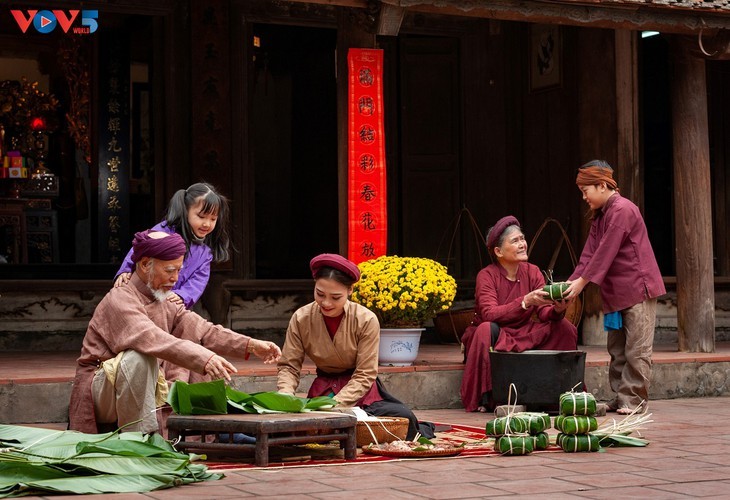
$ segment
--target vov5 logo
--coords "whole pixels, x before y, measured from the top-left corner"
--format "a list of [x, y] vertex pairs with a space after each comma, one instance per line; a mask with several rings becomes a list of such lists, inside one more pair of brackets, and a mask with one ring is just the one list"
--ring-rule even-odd
[[[64, 33], [68, 33], [70, 28], [74, 34], [90, 34], [95, 32], [98, 27], [98, 10], [69, 10], [67, 15], [63, 10], [29, 10], [25, 11], [19, 10], [12, 10], [10, 11], [23, 33], [26, 33], [32, 22], [34, 27], [39, 33], [46, 34], [51, 33], [59, 24]], [[80, 22], [80, 26], [71, 26], [78, 17], [81, 12]]]

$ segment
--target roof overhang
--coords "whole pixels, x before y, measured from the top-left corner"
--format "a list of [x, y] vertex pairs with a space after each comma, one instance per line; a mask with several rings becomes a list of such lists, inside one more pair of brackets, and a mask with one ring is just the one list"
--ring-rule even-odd
[[699, 0], [492, 0], [289, 0], [293, 2], [333, 5], [367, 9], [379, 4], [404, 9], [406, 13], [426, 13], [473, 17], [501, 20], [566, 25], [585, 27], [643, 31], [650, 30], [673, 34], [697, 34], [702, 30], [710, 36], [723, 29], [730, 30], [730, 0], [703, 1]]

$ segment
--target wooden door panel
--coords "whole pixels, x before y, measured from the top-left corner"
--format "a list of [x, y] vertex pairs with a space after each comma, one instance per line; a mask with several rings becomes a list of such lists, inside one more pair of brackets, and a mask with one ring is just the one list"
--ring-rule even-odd
[[[401, 147], [399, 189], [390, 195], [399, 199], [400, 229], [400, 252], [405, 255], [435, 257], [442, 237], [460, 206], [460, 110], [458, 38], [446, 38], [402, 37], [400, 45], [400, 104], [401, 120], [400, 127]], [[445, 258], [448, 247], [447, 241], [439, 257]]]
[[402, 210], [403, 228], [402, 234], [403, 240], [402, 251], [403, 255], [434, 258], [438, 257], [439, 261], [444, 262], [447, 256], [450, 234], [446, 234], [459, 204], [459, 197], [457, 176], [454, 172], [426, 173], [413, 173], [409, 178], [408, 188], [403, 190]]

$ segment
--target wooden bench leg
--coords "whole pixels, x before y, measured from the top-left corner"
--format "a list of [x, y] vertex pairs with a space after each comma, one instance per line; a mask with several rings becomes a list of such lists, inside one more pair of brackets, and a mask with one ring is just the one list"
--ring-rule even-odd
[[269, 452], [268, 433], [256, 433], [255, 461], [256, 465], [263, 467], [268, 466], [269, 462]]
[[345, 441], [345, 447], [344, 454], [346, 460], [355, 460], [357, 457], [357, 450], [356, 429], [355, 427], [351, 427], [347, 429], [347, 437]]

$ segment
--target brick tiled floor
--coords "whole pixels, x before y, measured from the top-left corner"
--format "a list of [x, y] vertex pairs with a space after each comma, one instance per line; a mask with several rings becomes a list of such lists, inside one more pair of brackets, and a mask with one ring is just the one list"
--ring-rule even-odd
[[[313, 468], [299, 467], [263, 470], [242, 469], [226, 471], [226, 477], [219, 481], [192, 485], [144, 494], [97, 495], [93, 498], [120, 500], [148, 498], [159, 499], [236, 498], [329, 499], [350, 498], [379, 500], [405, 498], [496, 498], [519, 495], [547, 498], [620, 498], [665, 499], [695, 497], [726, 498], [730, 482], [730, 460], [727, 453], [730, 437], [726, 425], [730, 409], [730, 397], [652, 401], [651, 407], [653, 421], [642, 434], [652, 442], [647, 448], [612, 448], [600, 453], [546, 453], [520, 457], [479, 457], [322, 466]], [[483, 426], [489, 415], [452, 410], [417, 410], [418, 417], [425, 420]], [[79, 497], [52, 496], [47, 499], [54, 500]]]

